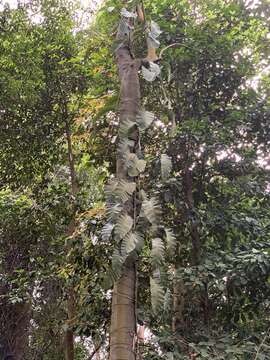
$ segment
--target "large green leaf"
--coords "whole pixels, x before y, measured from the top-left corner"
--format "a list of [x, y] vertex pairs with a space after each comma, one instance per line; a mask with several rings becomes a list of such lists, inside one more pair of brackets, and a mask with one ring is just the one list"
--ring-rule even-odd
[[146, 165], [146, 161], [142, 159], [138, 159], [137, 155], [134, 153], [129, 153], [126, 160], [126, 164], [128, 171], [129, 176], [134, 177], [138, 176], [141, 173], [145, 170]]
[[143, 240], [141, 235], [139, 233], [135, 232], [129, 232], [124, 238], [122, 241], [122, 243], [121, 250], [122, 248], [124, 252], [128, 254], [134, 250], [136, 249], [136, 250], [141, 247], [141, 244]]
[[154, 278], [150, 278], [150, 282], [151, 298], [151, 302], [154, 313], [157, 313], [162, 307], [164, 300], [164, 291], [158, 280]]
[[115, 280], [120, 277], [122, 269], [123, 264], [126, 258], [127, 257], [120, 253], [119, 249], [115, 249], [112, 256], [112, 267], [114, 275]]
[[112, 222], [107, 222], [109, 223], [106, 223], [103, 227], [101, 231], [101, 234], [102, 240], [107, 241], [110, 239], [112, 232], [114, 228], [114, 224], [110, 223]]
[[170, 254], [174, 254], [176, 247], [176, 238], [171, 229], [166, 228], [163, 230], [165, 230], [167, 246], [168, 250]]
[[140, 216], [145, 217], [152, 225], [156, 225], [159, 223], [161, 211], [158, 201], [154, 198], [150, 198], [149, 200], [147, 199], [143, 200], [142, 205]]
[[124, 180], [120, 180], [114, 179], [115, 180], [111, 180], [105, 188], [105, 193], [108, 200], [108, 201], [112, 200], [115, 202], [121, 202], [123, 203], [127, 201], [134, 192], [136, 188], [136, 183], [134, 182], [129, 182]]
[[164, 245], [162, 239], [158, 238], [153, 238], [152, 241], [151, 258], [151, 262], [154, 267], [161, 265], [164, 259]]
[[127, 214], [122, 214], [118, 219], [116, 223], [115, 230], [115, 234], [118, 239], [121, 240], [127, 235], [132, 228], [133, 226], [133, 219]]
[[118, 203], [115, 203], [117, 204], [107, 206], [107, 217], [109, 222], [115, 223], [116, 221], [123, 209], [122, 205]]
[[146, 130], [152, 123], [154, 119], [154, 114], [148, 111], [141, 111], [137, 116], [136, 120], [139, 128], [142, 131]]

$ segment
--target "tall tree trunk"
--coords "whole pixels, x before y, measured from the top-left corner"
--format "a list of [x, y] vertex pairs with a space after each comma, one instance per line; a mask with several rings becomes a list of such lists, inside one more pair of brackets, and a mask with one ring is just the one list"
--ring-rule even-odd
[[[68, 227], [67, 234], [68, 236], [72, 236], [75, 231], [76, 224], [75, 221], [75, 204], [76, 196], [78, 192], [78, 187], [76, 177], [75, 165], [72, 144], [70, 126], [67, 120], [67, 111], [64, 111], [65, 115], [66, 127], [66, 134], [68, 149], [68, 160], [70, 173], [70, 177], [72, 200], [73, 203], [71, 219]], [[67, 329], [64, 335], [64, 348], [65, 360], [74, 360], [74, 336], [72, 327], [72, 323], [75, 317], [75, 293], [72, 286], [68, 289], [67, 296]], [[67, 253], [71, 249], [67, 248]]]
[[173, 311], [172, 326], [172, 330], [174, 333], [178, 333], [182, 331], [184, 327], [184, 320], [183, 313], [185, 301], [184, 290], [184, 286], [183, 279], [179, 278], [179, 276], [175, 276], [173, 282]]
[[1, 303], [0, 320], [1, 318], [0, 351], [0, 359], [21, 360], [25, 359], [28, 347], [29, 335], [30, 308], [29, 304], [25, 303], [15, 304], [5, 304]]
[[[185, 204], [185, 208], [184, 210], [185, 216], [190, 222], [189, 228], [192, 245], [191, 256], [191, 265], [196, 266], [200, 264], [201, 250], [201, 241], [199, 231], [199, 226], [194, 204], [193, 189], [193, 183], [192, 172], [189, 168], [189, 152], [186, 147], [184, 154], [186, 163], [183, 174], [183, 187]], [[173, 287], [173, 307], [172, 330], [176, 336], [178, 345], [182, 352], [185, 353], [188, 351], [188, 345], [183, 336], [188, 328], [188, 319], [185, 319], [184, 314], [185, 307], [188, 307], [188, 303], [194, 301], [194, 296], [190, 288], [186, 287], [182, 278], [181, 278], [179, 274], [174, 278]], [[175, 273], [177, 273], [177, 269], [183, 265], [176, 259], [175, 266]]]
[[136, 273], [134, 261], [130, 259], [126, 261], [121, 278], [115, 284], [113, 292], [110, 336], [110, 360], [133, 360], [136, 358], [135, 349], [136, 324], [135, 307], [135, 291]]
[[[19, 303], [12, 304], [9, 299], [9, 292], [15, 290], [12, 285], [4, 282], [5, 281], [0, 281], [0, 359], [21, 360], [26, 359], [29, 342], [29, 331], [31, 307], [30, 303], [25, 300], [21, 300]], [[3, 258], [1, 272], [7, 275], [7, 278], [12, 279], [17, 278], [16, 269], [27, 269], [27, 263], [30, 259], [26, 256], [27, 250], [22, 254], [20, 248], [11, 244], [4, 260]]]
[[68, 294], [67, 305], [68, 327], [66, 331], [65, 332], [65, 336], [64, 343], [65, 347], [64, 351], [65, 355], [65, 360], [74, 360], [74, 336], [73, 331], [71, 327], [73, 319], [75, 315], [75, 295], [73, 289], [69, 289]]
[[[136, 270], [136, 259], [133, 257], [128, 257], [123, 267], [122, 275], [119, 280], [115, 283], [113, 291], [111, 320], [110, 337], [110, 360], [134, 360], [136, 357], [135, 345], [136, 341], [136, 279], [137, 275]], [[136, 121], [136, 116], [139, 110], [140, 98], [140, 89], [138, 73], [141, 64], [141, 60], [133, 59], [128, 46], [121, 46], [116, 53], [116, 58], [121, 86], [120, 95], [120, 104], [119, 108], [120, 118], [120, 124], [128, 119], [132, 121]], [[129, 178], [123, 162], [122, 158], [118, 156], [117, 161], [117, 179], [127, 179]], [[132, 135], [132, 138], [135, 142], [135, 148], [131, 150], [135, 152], [139, 137], [137, 129]], [[130, 204], [129, 214], [134, 218], [134, 204]]]
[[188, 214], [190, 218], [191, 223], [190, 228], [190, 232], [192, 243], [192, 265], [200, 265], [201, 249], [201, 242], [200, 238], [198, 220], [195, 211], [193, 193], [193, 184], [192, 173], [190, 169], [189, 169], [187, 164], [185, 169], [183, 181], [184, 188], [185, 194], [185, 199], [187, 207]]

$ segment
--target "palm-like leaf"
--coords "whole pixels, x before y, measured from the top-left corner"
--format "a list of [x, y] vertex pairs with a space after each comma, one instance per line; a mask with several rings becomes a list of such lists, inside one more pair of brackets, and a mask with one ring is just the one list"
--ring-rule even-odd
[[166, 239], [167, 245], [168, 250], [170, 254], [174, 254], [176, 247], [176, 238], [172, 231], [172, 230], [165, 228]]
[[126, 164], [128, 171], [129, 176], [134, 177], [138, 176], [141, 173], [145, 170], [146, 162], [146, 161], [142, 159], [138, 159], [138, 158], [135, 153], [129, 153], [126, 159]]
[[114, 228], [114, 224], [110, 223], [112, 222], [107, 222], [109, 223], [106, 223], [103, 227], [101, 231], [101, 236], [103, 241], [108, 241], [110, 239], [112, 232]]
[[151, 262], [154, 267], [156, 267], [163, 263], [164, 255], [164, 245], [162, 239], [158, 238], [153, 238], [152, 241], [151, 258]]
[[122, 244], [121, 249], [124, 251], [122, 252], [128, 254], [131, 252], [136, 249], [138, 241], [139, 241], [138, 236], [136, 232], [129, 232], [124, 238], [122, 242]]
[[139, 128], [142, 131], [146, 130], [152, 123], [154, 119], [154, 114], [150, 112], [146, 111], [141, 111], [137, 116], [136, 120]]
[[120, 204], [116, 203], [118, 204], [110, 205], [112, 206], [108, 205], [107, 208], [107, 217], [109, 222], [115, 223], [121, 212], [122, 212], [123, 208]]
[[123, 264], [126, 258], [126, 257], [122, 255], [118, 249], [115, 249], [112, 255], [112, 267], [113, 273], [115, 280], [120, 277], [122, 269]]
[[134, 192], [136, 189], [136, 183], [134, 182], [129, 182], [124, 180], [120, 180], [114, 179], [108, 183], [105, 188], [105, 193], [107, 198], [109, 202], [117, 203], [119, 202], [123, 203], [127, 201]]
[[146, 199], [142, 202], [142, 208], [141, 213], [143, 217], [146, 217], [149, 222], [153, 225], [154, 225], [158, 224], [160, 216], [161, 211], [160, 208], [158, 201], [154, 198], [153, 198], [148, 199], [150, 200]]
[[150, 278], [150, 282], [151, 298], [151, 302], [154, 313], [156, 313], [161, 309], [164, 302], [164, 291], [162, 287], [159, 282], [154, 278]]
[[115, 236], [119, 239], [117, 240], [121, 240], [129, 233], [133, 226], [133, 219], [127, 214], [121, 214], [117, 220], [115, 228]]
[[171, 311], [172, 305], [172, 294], [169, 288], [166, 291], [164, 298], [164, 305], [163, 307], [165, 312], [169, 313], [170, 309]]

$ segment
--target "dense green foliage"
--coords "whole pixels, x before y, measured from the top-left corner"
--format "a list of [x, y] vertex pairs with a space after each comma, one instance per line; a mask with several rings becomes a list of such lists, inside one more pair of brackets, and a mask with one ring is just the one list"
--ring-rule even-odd
[[[117, 218], [120, 203], [124, 203], [135, 190], [136, 184], [115, 181], [118, 121], [119, 82], [114, 58], [115, 38], [123, 0], [106, 0], [92, 17], [87, 27], [81, 24], [82, 10], [77, 5], [59, 0], [37, 0], [13, 9], [5, 4], [0, 11], [0, 360], [12, 355], [17, 360], [63, 360], [63, 333], [71, 328], [76, 336], [75, 359], [106, 359], [108, 354], [111, 293], [112, 282], [120, 275], [125, 253], [138, 252], [138, 287], [137, 312], [138, 322], [147, 328], [144, 344], [140, 344], [137, 351], [143, 359], [191, 359], [270, 360], [270, 302], [270, 222], [269, 161], [270, 131], [269, 74], [270, 50], [269, 5], [267, 1], [215, 0], [186, 1], [162, 0], [143, 1], [148, 21], [154, 20], [161, 27], [159, 54], [160, 75], [150, 83], [141, 74], [142, 105], [146, 110], [138, 120], [141, 137], [141, 157], [129, 159], [130, 176], [139, 176], [142, 211], [139, 234], [126, 238], [131, 222], [127, 217]], [[143, 58], [146, 54], [144, 25], [136, 24], [132, 50], [136, 57]], [[72, 287], [75, 295], [75, 317], [67, 320], [68, 290]], [[128, 122], [120, 130], [120, 136], [129, 133], [133, 125]], [[75, 230], [70, 236], [67, 229], [74, 218]], [[125, 4], [132, 11], [136, 1]], [[121, 152], [128, 157], [126, 147], [122, 144]]]

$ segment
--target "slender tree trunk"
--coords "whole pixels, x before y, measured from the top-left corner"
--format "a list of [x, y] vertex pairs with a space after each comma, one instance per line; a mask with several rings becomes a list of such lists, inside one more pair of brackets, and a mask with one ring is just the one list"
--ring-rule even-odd
[[184, 336], [186, 329], [186, 322], [184, 317], [184, 313], [186, 301], [186, 292], [185, 285], [183, 280], [177, 272], [178, 268], [182, 266], [177, 259], [176, 261], [175, 268], [175, 273], [173, 283], [173, 306], [172, 327], [172, 331], [176, 339], [177, 344], [181, 353], [185, 354], [187, 351], [187, 343]]
[[72, 328], [70, 328], [73, 319], [75, 315], [75, 295], [73, 289], [68, 290], [67, 308], [68, 324], [69, 328], [65, 331], [65, 336], [64, 341], [65, 347], [64, 351], [65, 355], [65, 360], [74, 360], [74, 336]]
[[[173, 309], [172, 330], [176, 336], [178, 345], [182, 352], [186, 353], [188, 349], [187, 343], [183, 336], [188, 328], [188, 321], [184, 317], [184, 310], [187, 303], [194, 301], [193, 296], [189, 288], [186, 288], [183, 280], [178, 276], [174, 279], [173, 286]], [[188, 163], [188, 150], [186, 149], [185, 155], [186, 161], [186, 165], [184, 169], [183, 180], [183, 185], [185, 204], [185, 208], [186, 216], [190, 222], [189, 230], [192, 244], [191, 257], [191, 265], [199, 265], [201, 254], [201, 243], [199, 231], [199, 226], [195, 211], [193, 192], [193, 185], [192, 172], [189, 168]], [[182, 265], [176, 260], [175, 267], [175, 272]]]
[[186, 167], [183, 180], [184, 184], [185, 198], [188, 210], [191, 220], [190, 231], [192, 243], [192, 265], [199, 265], [200, 261], [201, 253], [201, 242], [199, 232], [198, 220], [195, 213], [193, 193], [193, 188], [192, 173], [190, 169], [189, 169], [187, 165]]
[[135, 351], [136, 322], [135, 309], [135, 288], [136, 274], [134, 260], [129, 259], [125, 264], [121, 278], [116, 283], [113, 292], [112, 309], [110, 335], [110, 360], [132, 360], [136, 358]]
[[[15, 304], [11, 303], [8, 298], [9, 293], [12, 287], [12, 285], [0, 281], [0, 359], [22, 360], [26, 357], [29, 343], [29, 331], [31, 307], [30, 303], [25, 300]], [[10, 278], [16, 278], [16, 270], [23, 268], [27, 269], [27, 264], [26, 255], [27, 251], [22, 254], [20, 249], [11, 244], [10, 248], [7, 252], [5, 259], [3, 258], [1, 271]], [[25, 260], [21, 260], [24, 256]]]
[[[75, 304], [76, 300], [75, 297], [75, 293], [72, 286], [68, 289], [67, 296], [67, 329], [64, 335], [64, 348], [65, 360], [74, 360], [74, 336], [72, 327], [72, 323], [75, 317]], [[70, 174], [71, 190], [73, 206], [72, 212], [72, 216], [68, 227], [67, 234], [68, 236], [72, 236], [75, 231], [76, 224], [75, 221], [75, 207], [74, 203], [78, 192], [78, 187], [76, 177], [74, 158], [72, 146], [71, 134], [70, 127], [67, 120], [65, 118], [66, 124], [66, 134], [68, 149], [68, 158]], [[65, 115], [67, 119], [67, 113], [65, 110]], [[67, 247], [67, 254], [69, 250]]]
[[[110, 337], [110, 360], [134, 360], [136, 357], [135, 345], [136, 341], [136, 279], [137, 275], [136, 270], [136, 259], [130, 256], [124, 264], [121, 278], [115, 283], [113, 291], [111, 320]], [[120, 124], [128, 119], [134, 121], [139, 110], [140, 98], [140, 90], [138, 72], [141, 64], [141, 60], [133, 59], [128, 46], [121, 46], [116, 53], [116, 58], [121, 86], [120, 95], [120, 104], [119, 108], [120, 118]], [[129, 179], [128, 175], [121, 157], [117, 157], [117, 179]], [[135, 143], [135, 148], [130, 150], [136, 153], [136, 148], [139, 138], [138, 131], [134, 131], [132, 138]], [[129, 212], [134, 218], [134, 204], [129, 204]]]
[[21, 360], [25, 359], [28, 347], [29, 335], [30, 308], [29, 304], [25, 303], [12, 305], [8, 304], [5, 305], [1, 304], [1, 310], [0, 314], [1, 322], [1, 327], [4, 331], [0, 335], [0, 359]]
[[177, 333], [184, 329], [184, 320], [183, 313], [185, 301], [184, 290], [184, 285], [183, 280], [177, 277], [177, 279], [175, 276], [173, 283], [173, 309], [172, 328], [172, 332]]

